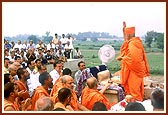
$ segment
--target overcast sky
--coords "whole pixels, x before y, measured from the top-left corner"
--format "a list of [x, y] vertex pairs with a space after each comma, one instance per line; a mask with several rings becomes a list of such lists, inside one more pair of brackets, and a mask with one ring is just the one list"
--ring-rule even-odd
[[127, 26], [136, 26], [136, 35], [141, 36], [145, 35], [147, 31], [153, 30], [159, 32], [166, 32], [166, 2], [107, 2], [84, 2], [86, 3], [78, 2], [27, 2], [29, 3], [23, 2], [2, 2], [2, 26], [3, 32], [2, 32], [4, 36], [14, 36], [18, 34], [28, 34], [41, 35], [39, 36], [45, 35], [45, 31], [50, 31], [51, 35], [54, 36], [54, 33], [62, 34], [73, 33], [77, 34], [79, 32], [89, 32], [87, 31], [96, 32], [107, 32], [113, 35], [122, 36], [122, 22], [126, 20]]

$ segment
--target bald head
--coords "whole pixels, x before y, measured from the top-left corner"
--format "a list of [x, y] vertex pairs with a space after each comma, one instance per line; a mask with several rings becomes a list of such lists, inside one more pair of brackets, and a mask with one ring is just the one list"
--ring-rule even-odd
[[17, 67], [15, 65], [11, 64], [8, 69], [10, 74], [13, 76], [14, 76], [18, 73], [16, 73], [17, 71]]
[[9, 69], [15, 69], [17, 67], [13, 64], [12, 63], [9, 67]]
[[73, 79], [70, 75], [63, 75], [62, 78], [62, 83], [65, 83], [70, 80]]
[[98, 82], [97, 79], [95, 77], [91, 77], [87, 79], [87, 84], [90, 89], [98, 88], [97, 87]]
[[54, 106], [52, 100], [51, 101], [50, 97], [43, 97], [39, 98], [36, 102], [36, 110], [39, 111], [49, 111], [53, 110]]
[[65, 75], [63, 76], [62, 77], [62, 82], [64, 87], [66, 88], [73, 89], [74, 85], [74, 79], [69, 75]]

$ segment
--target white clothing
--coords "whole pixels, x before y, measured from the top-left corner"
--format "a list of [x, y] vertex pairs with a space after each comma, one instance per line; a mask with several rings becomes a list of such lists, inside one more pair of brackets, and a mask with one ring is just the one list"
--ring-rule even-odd
[[27, 51], [28, 47], [28, 44], [24, 44], [22, 45], [23, 49], [26, 49]]
[[74, 56], [80, 57], [81, 56], [81, 52], [82, 51], [78, 50], [78, 53], [76, 49], [75, 52]]
[[55, 82], [60, 76], [58, 72], [54, 69], [49, 73], [52, 79], [54, 80], [52, 81], [54, 85], [55, 83]]
[[47, 46], [47, 50], [50, 50], [50, 48], [54, 48], [55, 50], [55, 44], [52, 43], [51, 45], [50, 42]]
[[35, 49], [36, 48], [35, 44], [32, 44], [30, 47], [30, 44], [28, 44], [27, 49], [31, 49], [34, 48]]
[[35, 80], [35, 76], [36, 78], [35, 74], [37, 73], [35, 70], [31, 71], [27, 66], [26, 70], [30, 73], [30, 79], [27, 79], [27, 84], [29, 92], [29, 95], [32, 96], [33, 94], [35, 85], [34, 85], [36, 81], [32, 81]]
[[67, 42], [67, 38], [62, 38], [60, 39], [61, 43], [62, 44], [66, 44]]
[[15, 44], [14, 48], [12, 49], [18, 48], [19, 50], [20, 52], [23, 47], [22, 44]]
[[38, 87], [36, 86], [41, 86], [41, 83], [39, 81], [39, 74], [40, 76], [39, 72], [36, 73], [31, 75], [30, 80], [31, 78], [31, 82], [33, 86], [33, 89], [36, 89]]
[[74, 49], [73, 44], [73, 38], [71, 36], [70, 39], [67, 39], [67, 43], [69, 40], [70, 46], [69, 44], [70, 49]]

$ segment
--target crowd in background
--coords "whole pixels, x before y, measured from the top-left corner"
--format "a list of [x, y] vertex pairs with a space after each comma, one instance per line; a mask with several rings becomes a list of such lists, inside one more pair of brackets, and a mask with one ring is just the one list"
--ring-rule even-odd
[[[74, 48], [72, 43], [73, 41], [73, 37], [69, 35], [67, 39], [63, 33], [62, 36], [59, 40], [57, 33], [55, 36], [49, 44], [45, 44], [40, 39], [38, 44], [34, 44], [32, 40], [29, 41], [29, 43], [25, 40], [23, 44], [19, 39], [17, 43], [11, 42], [11, 45], [8, 40], [4, 40], [4, 65], [3, 69], [4, 79], [4, 110], [7, 111], [106, 111], [111, 110], [111, 107], [118, 103], [112, 103], [103, 95], [104, 91], [112, 84], [109, 82], [103, 86], [101, 90], [98, 90], [99, 81], [94, 77], [89, 77], [86, 81], [85, 87], [83, 88], [80, 96], [78, 96], [76, 91], [74, 90], [76, 85], [78, 84], [79, 76], [86, 67], [84, 62], [82, 61], [78, 63], [79, 70], [76, 72], [75, 76], [72, 76], [72, 71], [68, 68], [64, 68], [64, 63], [67, 59], [78, 58], [83, 58], [78, 46], [73, 53]], [[154, 110], [159, 110], [163, 111], [164, 107], [164, 91], [158, 89], [151, 94], [151, 102]], [[135, 111], [145, 111], [145, 107], [137, 102], [131, 100], [125, 110]], [[46, 64], [53, 64], [53, 70], [49, 73], [47, 69]]]

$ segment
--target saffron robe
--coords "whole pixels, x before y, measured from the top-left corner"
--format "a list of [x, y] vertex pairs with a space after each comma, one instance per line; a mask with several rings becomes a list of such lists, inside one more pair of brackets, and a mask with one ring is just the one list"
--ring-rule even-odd
[[111, 106], [115, 104], [114, 103], [110, 103], [106, 97], [96, 89], [97, 90], [93, 89], [89, 89], [88, 87], [85, 87], [82, 92], [81, 97], [81, 104], [86, 107], [90, 110], [91, 110], [95, 102], [100, 102], [104, 103], [107, 109], [110, 110]]
[[44, 86], [38, 86], [34, 91], [33, 95], [32, 96], [32, 110], [36, 110], [35, 105], [36, 101], [41, 97], [43, 96], [47, 96], [50, 97], [50, 96], [47, 91], [42, 87]]
[[124, 87], [125, 93], [127, 95], [132, 95], [137, 101], [141, 101], [143, 100], [144, 92], [144, 85], [143, 78], [147, 76], [149, 76], [149, 68], [145, 52], [143, 47], [142, 42], [139, 37], [134, 37], [127, 41], [126, 40], [127, 44], [125, 48], [122, 52], [124, 52], [124, 54], [122, 60], [120, 75], [121, 75], [121, 83]]

